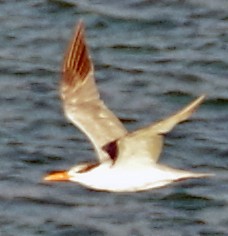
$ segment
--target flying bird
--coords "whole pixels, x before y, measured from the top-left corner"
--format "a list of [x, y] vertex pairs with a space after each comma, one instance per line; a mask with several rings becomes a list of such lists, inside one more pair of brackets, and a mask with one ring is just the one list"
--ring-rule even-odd
[[164, 135], [172, 130], [177, 124], [182, 122], [189, 118], [202, 102], [206, 96], [202, 95], [182, 109], [169, 117], [132, 132], [128, 132], [121, 122], [105, 104], [101, 98], [95, 82], [94, 73], [94, 68], [85, 39], [85, 29], [84, 24], [81, 20], [76, 27], [75, 33], [66, 52], [63, 62], [62, 71], [62, 76], [60, 86], [60, 93], [66, 118], [71, 122], [83, 132], [84, 132], [92, 143], [98, 160], [91, 163], [84, 163], [74, 166], [68, 170], [60, 171], [52, 171], [44, 177], [44, 181], [69, 181], [78, 183], [88, 188], [100, 191], [119, 192], [134, 192], [147, 190], [162, 187], [174, 182], [191, 178], [200, 178], [212, 175], [208, 173], [198, 173], [172, 168], [158, 162], [163, 146]]

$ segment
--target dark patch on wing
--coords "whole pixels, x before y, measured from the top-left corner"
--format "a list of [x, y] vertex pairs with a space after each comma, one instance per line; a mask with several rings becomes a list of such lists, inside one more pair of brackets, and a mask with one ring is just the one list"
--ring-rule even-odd
[[94, 164], [89, 164], [84, 167], [80, 170], [79, 169], [78, 173], [84, 173], [89, 171], [95, 168], [101, 164], [99, 163], [92, 163]]
[[117, 159], [118, 155], [118, 149], [117, 140], [116, 140], [114, 141], [113, 141], [104, 146], [102, 149], [107, 152], [112, 160], [115, 161]]

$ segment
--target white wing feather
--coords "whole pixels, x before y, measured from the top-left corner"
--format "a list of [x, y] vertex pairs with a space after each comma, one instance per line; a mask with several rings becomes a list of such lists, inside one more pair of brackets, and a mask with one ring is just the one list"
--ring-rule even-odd
[[118, 157], [115, 161], [115, 166], [138, 166], [136, 167], [150, 165], [157, 162], [160, 156], [163, 146], [163, 135], [171, 131], [177, 124], [187, 120], [203, 101], [206, 96], [202, 95], [176, 113], [162, 120], [148, 126], [144, 128], [137, 130], [134, 132], [130, 133], [125, 136], [120, 138], [116, 143], [116, 148], [118, 153]]

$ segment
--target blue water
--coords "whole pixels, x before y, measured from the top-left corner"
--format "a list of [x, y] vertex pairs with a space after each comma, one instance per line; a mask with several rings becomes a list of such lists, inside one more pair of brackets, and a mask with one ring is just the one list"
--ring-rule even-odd
[[[0, 236], [23, 235], [67, 236], [76, 235], [156, 235], [163, 236], [228, 235], [228, 229], [228, 61], [227, 57], [228, 45], [228, 4], [227, 0], [207, 1], [200, 0], [178, 1], [150, 1], [128, 0], [109, 3], [103, 0], [91, 1], [73, 1], [49, 0], [17, 1], [0, 1], [0, 138]], [[190, 170], [213, 172], [216, 176], [208, 179], [190, 180], [164, 188], [147, 192], [127, 194], [117, 194], [91, 191], [72, 183], [47, 184], [42, 182], [42, 176], [50, 170], [69, 168], [77, 162], [94, 159], [94, 151], [84, 135], [67, 122], [63, 114], [58, 92], [61, 62], [65, 48], [79, 19], [84, 19], [86, 26], [86, 34], [95, 66], [97, 80], [101, 94], [106, 103], [121, 119], [130, 131], [171, 114], [201, 94], [207, 94], [207, 100], [188, 122], [180, 125], [167, 135], [161, 162], [177, 167]]]

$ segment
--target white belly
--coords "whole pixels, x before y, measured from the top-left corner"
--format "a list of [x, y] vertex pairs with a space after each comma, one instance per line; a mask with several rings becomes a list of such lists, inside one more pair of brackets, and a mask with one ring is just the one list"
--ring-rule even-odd
[[197, 177], [195, 173], [178, 170], [163, 166], [159, 165], [154, 165], [147, 167], [139, 168], [132, 168], [128, 169], [124, 168], [114, 168], [104, 165], [102, 165], [90, 171], [85, 173], [79, 173], [74, 175], [71, 179], [71, 181], [77, 182], [89, 188], [97, 190], [117, 192], [131, 192], [147, 190], [148, 189], [159, 188], [179, 179], [184, 178]]

